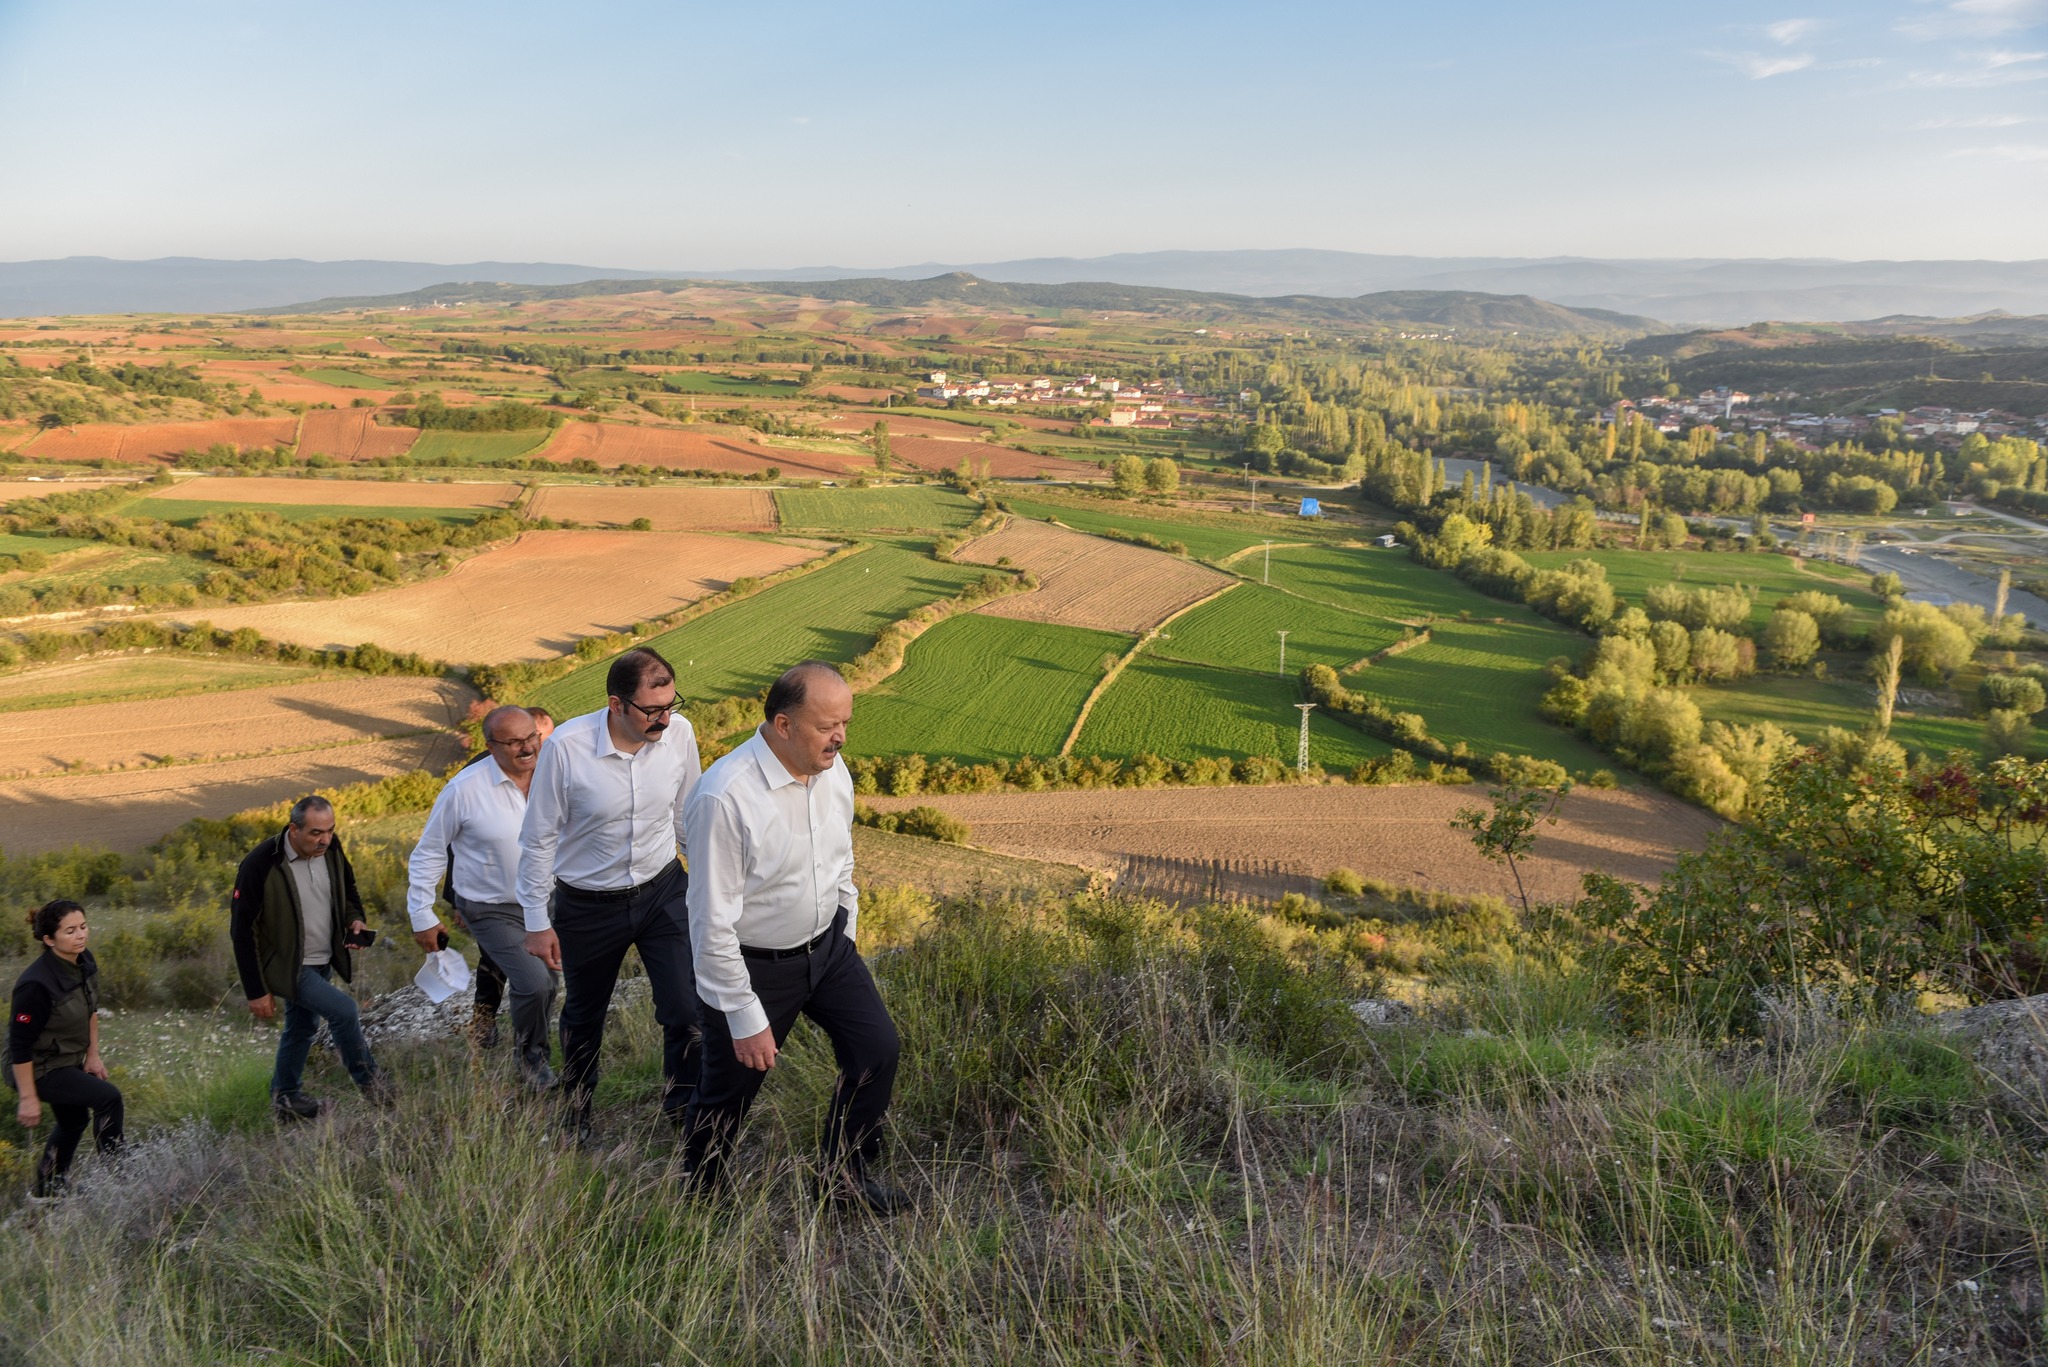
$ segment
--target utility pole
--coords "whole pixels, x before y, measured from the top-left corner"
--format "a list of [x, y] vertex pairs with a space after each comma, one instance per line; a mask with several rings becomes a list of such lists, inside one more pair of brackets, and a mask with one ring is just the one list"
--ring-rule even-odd
[[1309, 718], [1316, 704], [1312, 703], [1299, 703], [1295, 705], [1301, 714], [1297, 759], [1297, 773], [1306, 774], [1309, 766]]
[[1264, 546], [1264, 566], [1262, 574], [1262, 585], [1270, 585], [1270, 541], [1265, 541]]
[[1279, 664], [1278, 677], [1285, 678], [1285, 642], [1290, 630], [1278, 630], [1277, 634], [1279, 638]]

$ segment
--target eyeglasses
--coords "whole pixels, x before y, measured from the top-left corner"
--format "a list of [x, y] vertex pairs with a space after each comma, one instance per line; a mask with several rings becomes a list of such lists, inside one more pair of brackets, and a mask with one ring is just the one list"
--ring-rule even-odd
[[537, 731], [523, 736], [499, 739], [486, 736], [484, 741], [488, 745], [497, 745], [512, 748], [520, 748], [530, 745], [538, 745], [541, 739]]
[[652, 706], [645, 705], [626, 699], [619, 699], [624, 705], [641, 713], [650, 721], [656, 718], [673, 712], [680, 702], [679, 698], [664, 704]]

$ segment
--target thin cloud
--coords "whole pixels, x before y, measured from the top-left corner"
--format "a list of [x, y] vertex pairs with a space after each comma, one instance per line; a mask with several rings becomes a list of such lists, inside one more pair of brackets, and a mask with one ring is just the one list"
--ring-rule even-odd
[[1994, 51], [1982, 54], [1982, 59], [1987, 67], [1993, 69], [2048, 59], [2048, 52], [2030, 52]]
[[1774, 55], [1750, 53], [1709, 52], [1704, 54], [1711, 59], [1732, 66], [1753, 80], [1762, 80], [1803, 70], [1813, 65], [1815, 59], [1809, 54]]
[[1931, 15], [1898, 23], [1896, 30], [1905, 36], [1923, 41], [1959, 37], [1991, 37], [2024, 29], [2048, 21], [2048, 0], [1949, 0]]
[[1789, 46], [1801, 40], [1819, 27], [1818, 21], [1812, 19], [1794, 18], [1775, 22], [1764, 27], [1766, 34], [1781, 46]]

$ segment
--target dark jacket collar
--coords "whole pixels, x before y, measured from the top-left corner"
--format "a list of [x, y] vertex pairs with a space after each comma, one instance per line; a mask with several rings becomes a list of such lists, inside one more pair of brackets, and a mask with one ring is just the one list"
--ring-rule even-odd
[[96, 962], [89, 948], [82, 951], [76, 965], [81, 975], [74, 980], [61, 958], [46, 945], [43, 952], [21, 975], [21, 981], [38, 983], [47, 991], [53, 1000], [62, 998], [97, 975]]

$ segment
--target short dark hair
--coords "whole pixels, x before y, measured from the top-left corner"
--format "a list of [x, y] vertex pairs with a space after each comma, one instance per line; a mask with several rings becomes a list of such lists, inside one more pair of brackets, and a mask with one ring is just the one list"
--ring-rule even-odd
[[294, 828], [303, 829], [309, 813], [321, 810], [332, 810], [332, 803], [322, 795], [310, 794], [296, 800], [290, 808], [289, 821]]
[[39, 942], [50, 936], [56, 934], [64, 919], [74, 912], [83, 913], [84, 909], [76, 900], [58, 899], [49, 902], [29, 914], [28, 919], [32, 935]]
[[810, 680], [822, 673], [843, 681], [843, 676], [836, 667], [828, 662], [813, 659], [803, 661], [789, 668], [771, 685], [764, 702], [764, 720], [772, 721], [776, 716], [793, 713], [802, 708], [807, 700]]
[[674, 669], [664, 657], [652, 648], [642, 646], [627, 650], [613, 660], [607, 672], [606, 689], [608, 696], [630, 701], [655, 673], [665, 674], [671, 683], [677, 678]]

